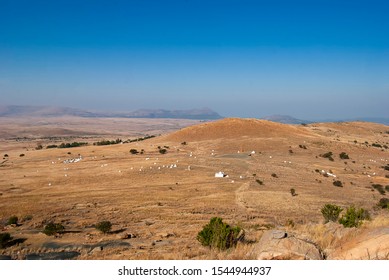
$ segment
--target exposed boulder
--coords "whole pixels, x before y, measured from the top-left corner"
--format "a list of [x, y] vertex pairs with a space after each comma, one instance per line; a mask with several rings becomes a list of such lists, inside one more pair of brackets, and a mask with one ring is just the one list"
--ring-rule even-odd
[[258, 243], [250, 254], [255, 256], [256, 259], [261, 260], [291, 259], [296, 260], [320, 260], [324, 258], [319, 248], [311, 241], [304, 239], [300, 238], [289, 233], [281, 230], [270, 230], [265, 232]]

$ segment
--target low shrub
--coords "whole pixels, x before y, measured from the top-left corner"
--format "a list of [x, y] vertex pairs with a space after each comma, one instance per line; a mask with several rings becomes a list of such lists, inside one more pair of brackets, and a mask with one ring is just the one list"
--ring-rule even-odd
[[262, 181], [258, 179], [256, 179], [256, 181], [259, 185], [263, 185], [263, 181]]
[[379, 184], [372, 184], [373, 189], [377, 190], [381, 195], [385, 195], [385, 193], [386, 193], [383, 185]]
[[389, 209], [389, 199], [387, 198], [381, 198], [378, 203], [377, 205], [381, 208], [385, 209], [383, 208], [385, 208]]
[[342, 159], [349, 159], [349, 155], [347, 153], [343, 152], [339, 154], [339, 157]]
[[62, 224], [58, 223], [49, 222], [45, 227], [43, 231], [43, 233], [49, 236], [57, 234], [59, 234], [63, 233], [64, 229], [64, 226]]
[[208, 246], [212, 248], [216, 248], [222, 250], [224, 250], [237, 245], [239, 233], [241, 232], [241, 228], [237, 226], [236, 227], [232, 227], [222, 221], [222, 218], [217, 217], [213, 217], [208, 224], [203, 227], [202, 231], [198, 232], [197, 239], [203, 246]]
[[130, 153], [133, 154], [138, 154], [139, 152], [135, 149], [130, 149]]
[[347, 207], [346, 213], [339, 219], [339, 223], [343, 225], [345, 227], [351, 228], [352, 227], [359, 227], [365, 219], [366, 220], [370, 220], [370, 216], [367, 210], [366, 210], [362, 208], [357, 208], [353, 206], [352, 206], [348, 208]]
[[95, 228], [105, 234], [109, 232], [110, 232], [110, 231], [112, 227], [112, 223], [109, 221], [102, 221], [95, 225]]
[[160, 150], [159, 148], [159, 153], [164, 154], [168, 153], [167, 152], [167, 149], [163, 148], [161, 148]]
[[12, 238], [10, 234], [6, 232], [7, 233], [0, 233], [0, 248], [4, 248], [6, 247], [8, 242], [11, 240], [12, 240]]
[[8, 219], [7, 224], [7, 225], [11, 225], [13, 224], [17, 225], [18, 221], [18, 217], [16, 216], [12, 216]]
[[329, 159], [330, 161], [334, 161], [333, 156], [332, 158], [333, 154], [332, 152], [328, 152], [320, 155], [321, 157]]
[[341, 181], [337, 180], [333, 182], [333, 185], [337, 187], [343, 187], [343, 185]]
[[343, 210], [344, 209], [336, 205], [330, 204], [326, 204], [321, 208], [321, 212], [325, 220], [325, 223], [327, 223], [330, 221], [337, 222], [340, 214]]
[[270, 175], [275, 178], [278, 178], [277, 174], [273, 173]]
[[292, 189], [291, 187], [290, 192], [292, 196], [296, 196], [297, 194], [296, 195], [296, 191], [293, 187]]

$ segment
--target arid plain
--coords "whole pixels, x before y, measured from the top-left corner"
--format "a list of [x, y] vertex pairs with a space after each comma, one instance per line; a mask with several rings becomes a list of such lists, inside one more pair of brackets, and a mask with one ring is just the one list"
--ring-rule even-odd
[[[263, 120], [230, 118], [208, 122], [192, 120], [157, 119], [62, 118], [2, 118], [0, 124], [0, 150], [2, 158], [0, 168], [0, 219], [2, 232], [9, 232], [16, 241], [0, 250], [0, 254], [5, 258], [19, 259], [50, 258], [99, 259], [256, 259], [255, 247], [265, 231], [272, 229], [286, 230], [313, 242], [328, 259], [387, 259], [389, 255], [389, 211], [376, 206], [381, 198], [388, 198], [389, 191], [379, 192], [372, 185], [389, 186], [389, 172], [385, 168], [389, 163], [389, 126], [364, 122], [314, 123], [306, 125], [287, 125]], [[203, 247], [196, 239], [197, 233], [216, 215], [231, 225], [238, 225], [245, 230], [245, 240], [235, 248], [225, 251], [219, 251]], [[324, 225], [320, 208], [329, 203], [346, 208], [353, 205], [367, 209], [372, 217], [359, 228], [345, 231], [337, 225]], [[65, 233], [55, 236], [47, 236], [41, 232], [48, 222], [64, 224]], [[155, 137], [141, 141], [102, 146], [92, 145], [96, 141], [120, 139], [124, 141], [151, 135]], [[93, 226], [104, 219], [113, 224], [110, 234], [102, 234]], [[87, 141], [88, 146], [47, 149], [47, 145]], [[10, 216], [19, 217], [18, 226], [5, 226]], [[370, 252], [357, 246], [366, 241]], [[216, 178], [215, 173], [221, 171], [226, 175], [222, 178]], [[330, 151], [334, 160], [322, 156]], [[339, 158], [342, 152], [348, 155], [349, 159]]]

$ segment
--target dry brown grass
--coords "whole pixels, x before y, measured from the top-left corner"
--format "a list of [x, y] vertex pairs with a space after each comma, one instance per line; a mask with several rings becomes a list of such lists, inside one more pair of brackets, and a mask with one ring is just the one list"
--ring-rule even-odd
[[[213, 251], [202, 247], [196, 240], [197, 234], [212, 216], [220, 216], [227, 223], [245, 228], [248, 241], [257, 242], [266, 225], [281, 226], [294, 223], [293, 229], [307, 234], [324, 248], [338, 247], [340, 241], [333, 238], [323, 225], [320, 210], [325, 203], [333, 203], [344, 207], [353, 204], [371, 210], [382, 196], [368, 187], [372, 181], [388, 184], [380, 159], [388, 159], [388, 153], [376, 148], [355, 144], [350, 139], [356, 137], [370, 141], [388, 141], [380, 131], [388, 130], [386, 126], [354, 124], [358, 132], [352, 135], [353, 124], [347, 124], [347, 133], [342, 133], [343, 125], [297, 127], [252, 120], [224, 120], [218, 123], [207, 123], [206, 133], [201, 134], [199, 127], [184, 129], [171, 136], [158, 137], [137, 143], [107, 146], [91, 146], [68, 149], [33, 150], [37, 140], [30, 140], [22, 143], [3, 138], [0, 152], [9, 154], [9, 159], [0, 168], [0, 221], [4, 221], [14, 214], [21, 218], [31, 214], [32, 220], [23, 222], [21, 226], [8, 230], [13, 234], [27, 238], [28, 242], [2, 250], [0, 254], [15, 254], [12, 252], [48, 252], [47, 244], [56, 244], [82, 252], [80, 259], [252, 259], [253, 255], [246, 255], [252, 245], [240, 244], [237, 248], [224, 252]], [[113, 231], [124, 230], [134, 233], [138, 237], [121, 241], [116, 234], [100, 235], [92, 226], [100, 220], [110, 220], [113, 225]], [[70, 232], [59, 238], [43, 236], [39, 232], [48, 221], [62, 222]], [[334, 162], [315, 156], [331, 150], [335, 155], [345, 150], [351, 157], [347, 165], [337, 157]], [[344, 184], [343, 188], [333, 187], [331, 179], [316, 173], [315, 169], [332, 170]], [[105, 241], [103, 251], [91, 254], [89, 245], [95, 245]], [[77, 157], [79, 153], [84, 157], [79, 163], [63, 164], [64, 159]], [[229, 178], [213, 178], [216, 171], [225, 171]], [[166, 156], [159, 154], [157, 146], [169, 146]], [[144, 154], [132, 155], [128, 152], [132, 148], [146, 150]], [[332, 132], [326, 130], [336, 128], [340, 141], [334, 141]], [[386, 220], [377, 219], [371, 227], [388, 224]], [[113, 137], [117, 135], [105, 125], [106, 131]], [[131, 131], [142, 134], [141, 125]], [[291, 196], [290, 188], [296, 189], [297, 196]], [[221, 139], [219, 133], [228, 133], [228, 137]], [[309, 149], [304, 150], [297, 148], [302, 143]], [[254, 179], [260, 179], [265, 183], [260, 186]], [[130, 245], [114, 245], [118, 242], [126, 242]], [[178, 168], [165, 168], [176, 163]], [[376, 171], [374, 178], [366, 176]], [[257, 151], [252, 156], [247, 155], [253, 150]], [[25, 157], [19, 157], [19, 153], [25, 153]], [[159, 126], [156, 121], [151, 127]]]

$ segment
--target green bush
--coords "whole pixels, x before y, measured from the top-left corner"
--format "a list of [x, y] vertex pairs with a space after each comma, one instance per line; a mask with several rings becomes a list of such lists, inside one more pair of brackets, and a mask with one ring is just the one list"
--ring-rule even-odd
[[327, 223], [330, 221], [336, 222], [338, 219], [340, 214], [343, 210], [342, 208], [336, 205], [331, 204], [327, 204], [321, 208], [321, 212], [325, 220], [325, 223]]
[[238, 240], [238, 236], [241, 231], [240, 227], [232, 227], [222, 221], [222, 218], [217, 217], [213, 217], [208, 224], [203, 227], [202, 231], [198, 232], [197, 239], [203, 246], [208, 246], [212, 248], [217, 248], [223, 250], [236, 246]]
[[7, 225], [11, 225], [13, 224], [17, 225], [18, 221], [18, 217], [16, 216], [12, 216], [8, 219], [7, 224]]
[[362, 208], [355, 208], [354, 206], [350, 206], [352, 207], [347, 208], [346, 213], [339, 219], [339, 223], [343, 225], [345, 227], [350, 227], [348, 228], [354, 227], [358, 227], [362, 224], [363, 220], [369, 220], [370, 218], [368, 211]]
[[381, 198], [379, 201], [378, 206], [383, 209], [385, 208], [389, 209], [389, 199], [387, 198]]
[[324, 154], [319, 155], [324, 158], [328, 158], [330, 161], [334, 161], [333, 156], [332, 158], [333, 153], [332, 152], [328, 152]]
[[109, 221], [103, 221], [96, 224], [95, 228], [105, 234], [106, 233], [110, 232], [110, 231], [112, 227], [112, 223]]
[[262, 181], [258, 179], [256, 179], [256, 181], [259, 185], [263, 185], [263, 181]]
[[337, 180], [338, 181], [334, 181], [333, 184], [334, 186], [339, 187], [343, 187], [343, 185], [341, 181]]
[[347, 153], [343, 152], [339, 154], [339, 157], [342, 159], [349, 159], [349, 157]]
[[158, 150], [160, 151], [159, 152], [162, 154], [166, 154], [167, 153], [167, 149], [163, 148]]
[[0, 248], [2, 248], [6, 247], [7, 243], [11, 240], [12, 240], [12, 238], [10, 234], [8, 233], [0, 233]]
[[380, 184], [372, 184], [372, 187], [376, 190], [382, 195], [385, 195], [386, 191], [385, 193], [384, 186]]
[[43, 231], [43, 233], [49, 236], [57, 234], [63, 233], [64, 229], [64, 226], [62, 224], [58, 223], [49, 222], [45, 227]]

